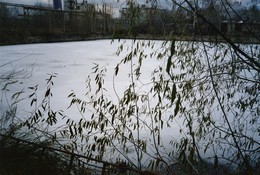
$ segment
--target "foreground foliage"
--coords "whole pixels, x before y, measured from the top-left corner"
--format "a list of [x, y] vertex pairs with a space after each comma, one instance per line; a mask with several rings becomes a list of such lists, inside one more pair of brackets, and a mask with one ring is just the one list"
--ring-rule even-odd
[[[260, 133], [259, 124], [260, 108], [259, 104], [260, 78], [260, 61], [259, 45], [251, 44], [238, 44], [212, 26], [215, 31], [226, 42], [206, 42], [204, 36], [198, 36], [201, 42], [189, 41], [190, 42], [177, 41], [175, 36], [171, 34], [163, 41], [126, 40], [115, 53], [123, 59], [115, 66], [113, 78], [119, 76], [127, 70], [129, 74], [125, 77], [126, 85], [124, 89], [118, 90], [117, 84], [113, 84], [113, 92], [107, 90], [106, 79], [109, 76], [105, 67], [95, 64], [92, 70], [92, 74], [87, 77], [84, 97], [73, 92], [68, 95], [71, 101], [69, 108], [73, 110], [78, 110], [78, 116], [68, 116], [65, 111], [52, 109], [51, 101], [55, 94], [52, 94], [53, 79], [57, 75], [51, 75], [47, 80], [46, 91], [41, 99], [38, 94], [38, 86], [28, 88], [31, 92], [28, 98], [30, 99], [31, 112], [27, 119], [19, 123], [22, 131], [30, 132], [36, 135], [40, 133], [44, 136], [50, 135], [53, 141], [62, 141], [62, 147], [73, 152], [79, 152], [87, 156], [100, 160], [105, 160], [125, 162], [130, 166], [140, 170], [151, 169], [162, 173], [199, 174], [227, 174], [231, 172], [245, 174], [258, 174], [260, 170]], [[209, 21], [199, 14], [189, 1], [185, 1], [187, 6], [183, 6], [176, 1], [175, 3], [211, 25]], [[13, 96], [14, 104], [11, 109], [15, 109], [15, 104], [20, 101], [18, 97], [22, 91]], [[129, 33], [134, 32], [135, 19], [134, 12]], [[13, 117], [17, 117], [15, 111]]]

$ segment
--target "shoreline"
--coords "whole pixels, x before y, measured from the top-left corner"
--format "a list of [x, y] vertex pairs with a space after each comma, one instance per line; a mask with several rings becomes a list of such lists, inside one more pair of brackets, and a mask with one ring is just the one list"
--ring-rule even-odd
[[[177, 41], [182, 41], [199, 42], [203, 42], [224, 43], [228, 43], [220, 36], [197, 36], [199, 35], [187, 36], [173, 35], [172, 37], [170, 36], [152, 36], [148, 35], [128, 36], [122, 36], [104, 35], [100, 34], [100, 35], [87, 36], [81, 35], [65, 35], [67, 36], [61, 35], [56, 35], [48, 37], [44, 36], [26, 36], [28, 37], [21, 39], [23, 40], [11, 40], [13, 39], [2, 41], [0, 39], [0, 46], [17, 45], [24, 44], [28, 44], [49, 43], [69, 42], [82, 41], [102, 40], [106, 39], [126, 39], [147, 40], [165, 40], [165, 41], [169, 40], [169, 41], [173, 39]], [[260, 39], [246, 36], [240, 37], [242, 36], [232, 36], [228, 38], [235, 43], [240, 44], [260, 44]]]

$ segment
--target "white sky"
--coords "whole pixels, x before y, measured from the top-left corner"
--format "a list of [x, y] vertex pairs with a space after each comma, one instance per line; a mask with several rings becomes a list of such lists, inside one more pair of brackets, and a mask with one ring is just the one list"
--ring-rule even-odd
[[[111, 6], [112, 7], [116, 8], [125, 7], [126, 1], [127, 0], [85, 0], [86, 1], [90, 3], [98, 4], [102, 4], [105, 3]], [[6, 2], [13, 3], [24, 4], [33, 5], [39, 3], [41, 3], [52, 4], [53, 0], [0, 0], [0, 2]], [[230, 0], [234, 2], [235, 1], [242, 2], [240, 3], [244, 6], [248, 6], [252, 5], [252, 2], [255, 1], [258, 3], [260, 3], [260, 0]], [[169, 2], [171, 2], [171, 0], [158, 0], [162, 3], [158, 4], [163, 7], [165, 7], [169, 6]], [[145, 4], [147, 1], [151, 1], [149, 0], [135, 0], [137, 1], [141, 4]], [[79, 4], [80, 3], [83, 1], [83, 0], [77, 0]], [[185, 0], [180, 0], [183, 1]], [[65, 0], [61, 0], [63, 1]]]
[[[32, 5], [38, 3], [52, 3], [53, 0], [0, 0], [0, 2], [5, 2], [14, 3], [25, 4]], [[86, 0], [90, 3], [103, 3], [112, 4], [117, 2], [117, 0]], [[121, 4], [125, 2], [125, 0], [119, 0], [120, 5]], [[138, 0], [143, 3], [146, 1], [144, 0]], [[80, 3], [84, 0], [78, 0], [78, 3]]]
[[[119, 9], [126, 6], [126, 0], [84, 0], [87, 1], [89, 3], [99, 4], [103, 4], [105, 3], [107, 4], [114, 9], [113, 12], [115, 17], [117, 17], [119, 14]], [[16, 3], [19, 4], [33, 5], [41, 3], [46, 4], [51, 4], [52, 6], [53, 0], [0, 0], [0, 2]], [[141, 4], [145, 4], [147, 0], [136, 0]], [[83, 2], [83, 0], [77, 0], [78, 4], [79, 3]], [[163, 0], [164, 2], [168, 2], [172, 0]], [[62, 0], [62, 2], [64, 1], [66, 0]]]

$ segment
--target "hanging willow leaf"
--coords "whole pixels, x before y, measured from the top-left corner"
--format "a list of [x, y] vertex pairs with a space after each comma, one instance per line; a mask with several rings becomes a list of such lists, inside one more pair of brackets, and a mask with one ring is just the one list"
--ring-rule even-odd
[[174, 100], [175, 100], [177, 92], [176, 88], [176, 84], [173, 84], [171, 98], [171, 102], [172, 104]]
[[35, 95], [35, 93], [31, 93], [33, 94], [30, 94], [28, 98], [30, 98]]
[[45, 97], [48, 97], [50, 93], [50, 88], [48, 88], [45, 94]]
[[72, 135], [70, 137], [72, 138], [74, 134], [71, 126], [69, 126], [70, 135]]
[[35, 97], [31, 102], [30, 105], [32, 106], [36, 101], [37, 103], [37, 99]]
[[13, 94], [11, 98], [14, 99], [18, 99], [19, 96], [23, 93], [25, 92], [21, 91], [18, 91], [20, 92], [15, 92], [17, 93]]
[[119, 65], [117, 65], [115, 69], [115, 75], [118, 75], [119, 67]]
[[95, 151], [96, 149], [96, 145], [94, 143], [91, 148], [92, 151]]
[[171, 59], [173, 57], [169, 56], [166, 67], [166, 71], [169, 75], [170, 73], [170, 69], [172, 64]]
[[168, 58], [167, 64], [166, 67], [166, 71], [169, 75], [170, 73], [170, 69], [172, 65], [172, 58], [175, 53], [175, 40], [172, 40], [171, 45], [171, 47], [170, 52], [171, 52], [169, 57]]
[[175, 40], [173, 39], [171, 43], [171, 58], [175, 53]]
[[178, 99], [176, 103], [176, 106], [174, 112], [174, 116], [176, 116], [179, 110], [180, 106], [180, 102], [181, 98], [179, 94], [178, 96]]

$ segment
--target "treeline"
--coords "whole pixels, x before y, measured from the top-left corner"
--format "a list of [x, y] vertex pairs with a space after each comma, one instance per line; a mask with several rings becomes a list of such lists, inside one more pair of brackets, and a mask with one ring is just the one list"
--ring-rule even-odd
[[[112, 18], [112, 14], [94, 10], [82, 11], [64, 11], [32, 6], [14, 6], [10, 7], [3, 3], [0, 3], [0, 35], [1, 33], [0, 44], [6, 44], [19, 43], [63, 41], [70, 40], [81, 40], [97, 38], [111, 37], [130, 38], [130, 37], [149, 38], [163, 38], [171, 33], [181, 38], [192, 38], [200, 36], [218, 36], [216, 30], [239, 41], [255, 42], [259, 41], [260, 33], [259, 11], [250, 11], [240, 12], [245, 16], [233, 17], [227, 18], [222, 11], [210, 6], [199, 10], [197, 14], [189, 13], [181, 8], [177, 8], [173, 10], [162, 9], [155, 7], [137, 6], [135, 5], [120, 9], [120, 18]], [[198, 15], [205, 16], [205, 20], [198, 17]], [[255, 17], [252, 20], [251, 16]]]
[[186, 38], [188, 37], [209, 36], [219, 36], [220, 33], [239, 40], [247, 38], [254, 39], [259, 41], [260, 25], [260, 11], [256, 9], [244, 9], [231, 14], [230, 9], [225, 9], [213, 4], [199, 8], [195, 10], [188, 7], [177, 6], [172, 9], [164, 9], [154, 6], [155, 7], [150, 7], [143, 5], [131, 5], [121, 10], [121, 18], [115, 22], [115, 28], [117, 33], [139, 35], [162, 36], [166, 36], [170, 34]]
[[0, 43], [5, 44], [20, 43], [35, 42], [46, 41], [48, 42], [60, 40], [76, 40], [88, 38], [93, 37], [106, 36], [110, 34], [111, 24], [111, 17], [110, 15], [99, 12], [92, 13], [75, 11], [62, 11], [43, 8], [31, 7], [16, 7], [8, 8], [7, 6], [0, 4], [0, 33], [1, 37], [0, 39]]

